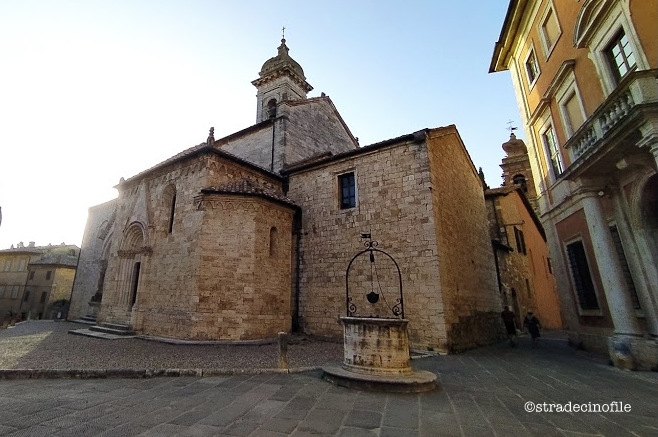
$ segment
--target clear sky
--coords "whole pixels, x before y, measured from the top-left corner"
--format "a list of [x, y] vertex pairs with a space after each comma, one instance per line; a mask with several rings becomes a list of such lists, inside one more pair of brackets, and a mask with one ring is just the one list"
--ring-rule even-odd
[[509, 73], [487, 73], [509, 0], [456, 1], [452, 0], [333, 0], [329, 1], [201, 0], [0, 0], [0, 205], [3, 217], [0, 227], [0, 250], [22, 242], [81, 244], [88, 207], [116, 198], [115, 184], [206, 139], [209, 127], [214, 126], [216, 139], [256, 123], [256, 90], [251, 84], [265, 61], [276, 54], [283, 25], [290, 54], [303, 68], [308, 81], [314, 88], [309, 97], [328, 94], [362, 146], [421, 130], [455, 123], [476, 167], [483, 167], [489, 186], [500, 186], [502, 143], [509, 139], [508, 120], [520, 127], [520, 118]]

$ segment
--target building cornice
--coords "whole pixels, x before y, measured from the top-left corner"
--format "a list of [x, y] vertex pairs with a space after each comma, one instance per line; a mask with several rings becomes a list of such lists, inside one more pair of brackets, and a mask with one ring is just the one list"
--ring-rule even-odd
[[493, 56], [490, 64], [489, 73], [503, 71], [508, 69], [508, 61], [516, 35], [521, 23], [523, 15], [528, 4], [528, 0], [510, 0], [510, 1], [498, 41], [495, 43]]

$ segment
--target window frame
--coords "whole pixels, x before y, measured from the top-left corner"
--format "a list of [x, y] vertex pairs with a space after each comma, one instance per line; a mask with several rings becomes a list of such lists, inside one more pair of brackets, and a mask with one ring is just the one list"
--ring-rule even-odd
[[[617, 84], [625, 77], [633, 71], [637, 69], [637, 57], [635, 53], [635, 48], [630, 38], [622, 26], [604, 49], [604, 53], [609, 65], [608, 66], [614, 77]], [[620, 70], [620, 66], [616, 63], [616, 58], [613, 52], [614, 47], [619, 48], [627, 70], [622, 74]], [[632, 56], [634, 61], [633, 65], [628, 64], [628, 57], [622, 45], [622, 39], [626, 37], [627, 45], [631, 50], [630, 55]]]
[[[531, 46], [528, 51], [523, 64], [527, 83], [528, 83], [528, 91], [532, 90], [538, 79], [541, 74], [541, 69], [540, 69], [538, 60], [534, 46]], [[536, 73], [533, 72], [534, 76], [535, 77], [531, 77], [530, 73], [529, 62], [531, 58], [534, 59], [534, 65], [536, 68]]]
[[605, 97], [609, 95], [616, 89], [618, 82], [605, 52], [621, 29], [626, 34], [632, 47], [635, 57], [637, 70], [643, 70], [651, 68], [637, 34], [630, 18], [630, 10], [628, 6], [625, 2], [617, 2], [607, 13], [605, 18], [597, 25], [597, 29], [592, 32], [592, 36], [588, 38], [582, 44], [583, 47], [588, 47], [590, 51], [589, 57], [593, 62], [601, 82]]
[[[550, 173], [552, 175], [553, 181], [557, 181], [559, 177], [566, 169], [560, 149], [560, 145], [557, 139], [556, 131], [553, 123], [549, 119], [549, 122], [543, 125], [539, 133], [541, 143], [543, 146]], [[551, 149], [551, 144], [546, 140], [550, 137], [546, 134], [550, 131], [553, 132], [551, 136], [555, 150], [555, 154]], [[555, 163], [553, 158], [557, 156], [560, 168], [559, 171], [555, 167]]]
[[517, 252], [520, 254], [527, 255], [527, 251], [524, 234], [522, 229], [518, 228], [517, 226], [513, 226], [514, 233], [515, 237], [515, 241], [517, 249]]
[[[563, 32], [559, 22], [558, 16], [552, 1], [546, 8], [538, 22], [537, 33], [538, 33], [544, 55], [544, 59], [548, 60], [556, 46]], [[558, 31], [554, 41], [550, 41], [546, 29], [545, 25], [550, 15], [553, 17]]]
[[[339, 210], [344, 211], [350, 210], [355, 208], [358, 204], [358, 200], [357, 177], [356, 171], [354, 169], [339, 173], [336, 178], [337, 183], [338, 195], [337, 197]], [[352, 199], [352, 203], [347, 206], [345, 206], [343, 194], [343, 180], [351, 176], [353, 191], [354, 191], [353, 195], [348, 196], [348, 199]]]
[[[571, 69], [565, 76], [555, 92], [555, 98], [559, 111], [560, 119], [562, 123], [566, 141], [567, 140], [572, 137], [575, 132], [587, 122], [588, 116], [584, 106], [584, 101], [580, 92], [573, 69]], [[567, 104], [572, 97], [577, 99], [577, 106], [580, 111], [583, 121], [581, 125], [577, 127], [574, 126], [567, 108]]]
[[[586, 316], [603, 316], [601, 301], [598, 288], [592, 271], [592, 265], [585, 242], [581, 235], [563, 242], [564, 246], [563, 251], [566, 261], [565, 265], [571, 286], [579, 315]], [[579, 243], [582, 246], [587, 269], [592, 287], [592, 291], [596, 300], [596, 304], [599, 308], [583, 308], [576, 283], [576, 279], [573, 275], [573, 270], [569, 254], [569, 246]]]

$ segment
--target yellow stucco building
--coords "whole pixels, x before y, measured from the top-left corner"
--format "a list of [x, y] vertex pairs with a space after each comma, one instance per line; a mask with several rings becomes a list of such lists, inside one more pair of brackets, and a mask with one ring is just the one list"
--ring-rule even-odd
[[539, 217], [546, 231], [562, 307], [562, 314], [572, 342], [591, 350], [606, 351], [617, 366], [650, 370], [658, 365], [658, 225], [658, 82], [658, 39], [656, 35], [658, 4], [655, 0], [589, 0], [583, 1], [511, 0], [491, 62], [490, 72], [509, 71], [516, 91], [537, 194]]

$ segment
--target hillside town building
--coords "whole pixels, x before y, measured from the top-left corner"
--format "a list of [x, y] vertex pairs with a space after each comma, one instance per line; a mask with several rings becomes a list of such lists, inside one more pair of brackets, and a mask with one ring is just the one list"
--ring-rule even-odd
[[59, 245], [37, 246], [31, 241], [26, 247], [22, 242], [8, 249], [0, 250], [0, 322], [5, 323], [31, 319], [53, 319], [66, 317], [80, 248], [74, 245], [67, 245], [63, 243]]

